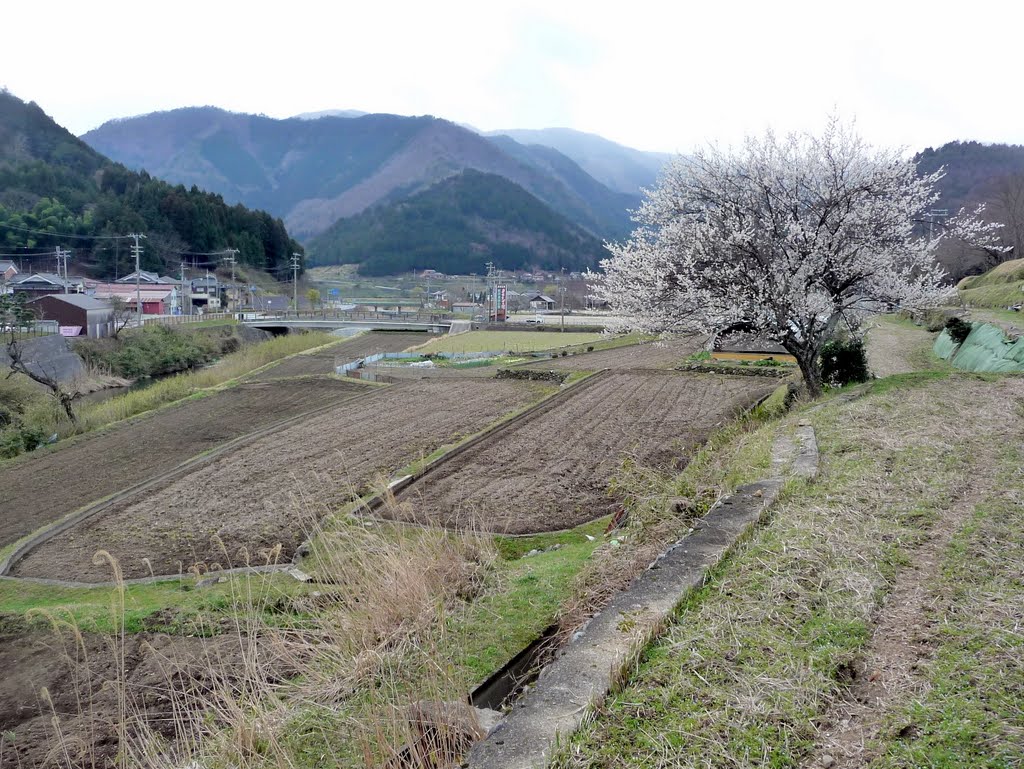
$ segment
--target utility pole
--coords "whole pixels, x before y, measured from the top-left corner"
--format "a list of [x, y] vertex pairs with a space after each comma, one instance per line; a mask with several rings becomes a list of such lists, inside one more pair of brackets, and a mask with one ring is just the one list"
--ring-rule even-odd
[[[181, 314], [185, 316], [185, 300], [187, 295], [191, 306], [190, 292], [190, 287], [186, 290], [185, 269], [185, 261], [183, 258], [180, 262], [180, 300]], [[190, 305], [187, 315], [191, 315], [191, 307]]]
[[560, 311], [561, 315], [561, 325], [560, 332], [564, 334], [565, 328], [565, 297], [566, 293], [565, 276], [565, 271], [562, 267], [561, 274], [561, 280], [559, 286], [561, 297], [561, 307]]
[[236, 254], [239, 253], [238, 249], [226, 249], [226, 256], [223, 257], [223, 261], [231, 265], [231, 287], [235, 296], [236, 304], [237, 306], [237, 301], [238, 293], [235, 284], [235, 276]]
[[934, 225], [936, 218], [946, 219], [949, 215], [949, 209], [933, 209], [928, 212], [929, 222], [929, 240], [933, 240]]
[[293, 272], [293, 306], [297, 317], [298, 316], [297, 293], [297, 277], [298, 271], [301, 265], [301, 255], [296, 252], [292, 254], [291, 261], [291, 265]]
[[57, 264], [57, 272], [62, 278], [64, 294], [69, 294], [67, 260], [70, 252], [58, 246], [55, 248]]
[[494, 299], [493, 283], [494, 265], [491, 261], [486, 264], [487, 270], [487, 278], [486, 282], [488, 299], [487, 300], [487, 313], [486, 322], [491, 323], [493, 299]]
[[141, 297], [141, 270], [140, 261], [142, 250], [138, 239], [147, 237], [143, 234], [139, 233], [133, 233], [128, 236], [134, 239], [134, 243], [131, 248], [135, 261], [136, 287], [136, 310], [140, 326], [142, 325], [143, 307]]

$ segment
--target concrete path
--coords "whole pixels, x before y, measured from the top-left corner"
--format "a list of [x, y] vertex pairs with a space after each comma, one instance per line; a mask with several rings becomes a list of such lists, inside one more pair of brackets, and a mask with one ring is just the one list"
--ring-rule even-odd
[[472, 750], [463, 766], [475, 769], [538, 769], [547, 766], [558, 743], [566, 740], [579, 726], [588, 712], [616, 685], [632, 660], [663, 630], [674, 608], [687, 592], [703, 585], [707, 574], [744, 533], [751, 528], [780, 493], [787, 471], [796, 477], [812, 478], [817, 472], [818, 455], [813, 428], [801, 424], [794, 437], [782, 436], [773, 447], [773, 477], [741, 487], [715, 505], [690, 533], [662, 555], [632, 585], [576, 634], [559, 657], [544, 670], [537, 682], [507, 716]]

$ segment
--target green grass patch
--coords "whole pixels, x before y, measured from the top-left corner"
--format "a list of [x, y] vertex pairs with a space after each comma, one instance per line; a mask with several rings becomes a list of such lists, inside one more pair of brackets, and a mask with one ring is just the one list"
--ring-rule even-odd
[[217, 624], [209, 620], [214, 614], [224, 616], [235, 602], [232, 598], [233, 591], [250, 589], [248, 582], [258, 582], [260, 590], [271, 590], [275, 593], [294, 590], [301, 585], [284, 575], [234, 576], [234, 586], [224, 583], [197, 589], [195, 576], [187, 575], [180, 578], [125, 586], [123, 616], [120, 610], [118, 590], [111, 586], [87, 587], [67, 587], [12, 580], [0, 580], [0, 614], [10, 614], [45, 621], [50, 617], [72, 624], [83, 631], [106, 633], [118, 631], [122, 615], [125, 629], [129, 634], [153, 629], [174, 632], [188, 632], [201, 625], [212, 627]]
[[[881, 394], [923, 386], [950, 377], [953, 372], [951, 365], [950, 367], [941, 369], [920, 371], [894, 375], [871, 381], [868, 386], [873, 394]], [[940, 359], [935, 358], [936, 363], [943, 363]]]
[[514, 560], [522, 557], [533, 550], [546, 550], [557, 545], [566, 545], [579, 542], [581, 537], [585, 539], [588, 534], [598, 540], [603, 534], [610, 520], [610, 516], [605, 516], [594, 521], [582, 525], [568, 531], [538, 534], [518, 537], [495, 536], [495, 544], [501, 557], [506, 560]]
[[1021, 569], [1021, 555], [1024, 551], [1024, 511], [1006, 491], [1019, 491], [1024, 480], [1020, 469], [1024, 458], [1016, 445], [1003, 452], [998, 470], [998, 486], [1004, 491], [979, 503], [969, 523], [955, 537], [944, 555], [941, 581], [931, 587], [943, 600], [935, 600], [933, 618], [938, 629], [938, 647], [927, 671], [928, 687], [924, 694], [889, 714], [883, 732], [884, 749], [881, 759], [872, 764], [880, 769], [921, 767], [1020, 767], [1024, 714], [1020, 693], [1024, 690], [1024, 636], [1020, 632], [1020, 618], [1024, 609], [1024, 580]]
[[[660, 767], [669, 755], [674, 765], [717, 767], [753, 766], [794, 767], [806, 765], [817, 738], [817, 724], [831, 701], [842, 693], [850, 670], [868, 642], [874, 613], [907, 560], [907, 548], [922, 540], [928, 528], [956, 502], [966, 478], [986, 463], [982, 450], [991, 428], [981, 425], [952, 452], [946, 442], [949, 413], [983, 422], [999, 418], [991, 412], [999, 397], [976, 378], [932, 375], [888, 380], [885, 386], [853, 402], [827, 401], [818, 410], [792, 415], [776, 429], [790, 429], [799, 418], [813, 422], [824, 459], [817, 483], [789, 483], [770, 521], [733, 550], [702, 589], [686, 597], [666, 635], [647, 650], [625, 683], [562, 753], [556, 767]], [[709, 476], [745, 478], [747, 462], [763, 465], [774, 427], [769, 425], [754, 432], [751, 442], [724, 465], [693, 468], [689, 483], [681, 479], [679, 489], [696, 493], [701, 479]], [[899, 766], [944, 766], [936, 755], [920, 754]], [[716, 450], [710, 444], [695, 463], [711, 463]], [[966, 571], [988, 572], [976, 557]]]
[[973, 307], [981, 307], [996, 308], [1012, 306], [1024, 303], [1024, 282], [1009, 284], [986, 285], [975, 288], [959, 290], [959, 294], [963, 303]]
[[966, 278], [957, 285], [958, 293], [962, 302], [970, 306], [996, 308], [1016, 305], [1024, 303], [1024, 259], [1006, 261], [983, 274]]
[[[478, 684], [539, 636], [542, 631], [554, 622], [561, 607], [570, 596], [572, 581], [602, 541], [599, 536], [593, 541], [587, 540], [585, 535], [599, 528], [593, 523], [563, 534], [552, 544], [561, 544], [560, 548], [506, 562], [499, 570], [497, 578], [501, 588], [468, 606], [463, 614], [450, 622], [449, 631], [455, 639], [449, 663], [458, 671], [455, 680], [465, 688]], [[506, 547], [499, 543], [499, 549], [507, 553]]]

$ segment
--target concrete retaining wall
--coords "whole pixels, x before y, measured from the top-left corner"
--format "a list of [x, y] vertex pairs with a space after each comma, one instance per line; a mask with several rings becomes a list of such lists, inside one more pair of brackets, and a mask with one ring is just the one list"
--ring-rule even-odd
[[[24, 351], [23, 358], [33, 371], [54, 377], [62, 383], [66, 384], [85, 376], [86, 370], [82, 359], [73, 351], [71, 341], [67, 338], [56, 335], [51, 335], [27, 339], [21, 343]], [[10, 361], [5, 346], [0, 346], [0, 372], [6, 375]]]

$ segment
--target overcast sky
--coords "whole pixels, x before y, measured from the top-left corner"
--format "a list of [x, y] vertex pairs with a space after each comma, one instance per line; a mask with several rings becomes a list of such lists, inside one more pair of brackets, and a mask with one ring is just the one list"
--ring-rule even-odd
[[331, 108], [439, 116], [485, 129], [565, 126], [591, 132], [640, 149], [685, 152], [712, 141], [726, 146], [770, 126], [780, 131], [819, 129], [831, 111], [853, 119], [871, 142], [919, 148], [956, 139], [1024, 143], [1024, 99], [1020, 99], [1020, 26], [1024, 13], [1016, 2], [805, 2], [671, 2], [580, 2], [497, 0], [409, 2], [252, 1], [106, 2], [11, 0], [4, 4], [0, 83], [22, 99], [35, 101], [61, 124], [78, 135], [112, 118], [202, 104], [278, 117]]

